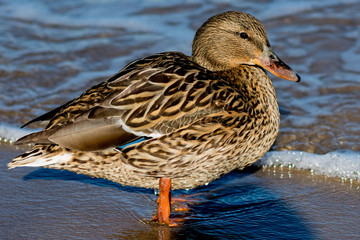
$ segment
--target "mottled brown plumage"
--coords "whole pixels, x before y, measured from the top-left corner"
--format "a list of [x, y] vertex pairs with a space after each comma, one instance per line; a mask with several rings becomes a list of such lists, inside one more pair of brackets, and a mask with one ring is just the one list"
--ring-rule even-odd
[[[300, 81], [299, 77], [272, 52], [264, 27], [257, 19], [248, 14], [239, 12], [227, 12], [212, 17], [198, 30], [194, 39], [192, 57], [176, 52], [165, 52], [134, 61], [106, 81], [88, 90], [79, 97], [35, 120], [51, 120], [43, 131], [31, 134], [18, 140], [18, 144], [31, 143], [36, 144], [30, 151], [16, 158], [9, 164], [10, 168], [21, 166], [44, 166], [57, 169], [64, 169], [95, 177], [104, 178], [125, 185], [152, 188], [158, 188], [159, 177], [171, 179], [172, 189], [188, 189], [206, 184], [235, 169], [244, 167], [258, 160], [268, 151], [275, 140], [279, 129], [279, 112], [274, 88], [263, 67], [286, 80]], [[113, 149], [141, 137], [147, 137], [144, 141], [127, 146], [120, 150]]]

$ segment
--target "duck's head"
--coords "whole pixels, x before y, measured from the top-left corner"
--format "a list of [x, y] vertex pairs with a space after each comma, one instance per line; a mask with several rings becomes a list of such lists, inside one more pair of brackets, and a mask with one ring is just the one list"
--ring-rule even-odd
[[213, 71], [220, 71], [239, 67], [244, 64], [249, 65], [257, 65], [262, 67], [279, 77], [293, 81], [300, 81], [300, 76], [293, 71], [290, 67], [280, 60], [272, 50], [264, 27], [260, 21], [251, 15], [243, 12], [229, 11], [214, 16], [208, 19], [198, 30], [193, 41], [193, 45], [192, 56], [194, 61], [206, 68]]

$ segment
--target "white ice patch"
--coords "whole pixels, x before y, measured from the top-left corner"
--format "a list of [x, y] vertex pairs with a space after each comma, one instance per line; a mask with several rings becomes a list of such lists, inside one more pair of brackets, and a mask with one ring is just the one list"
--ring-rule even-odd
[[320, 175], [325, 175], [329, 177], [339, 177], [345, 180], [356, 180], [360, 181], [360, 152], [331, 152], [323, 155], [298, 151], [271, 151], [266, 154], [263, 158], [256, 163], [256, 165], [269, 167], [270, 166], [278, 166], [278, 165], [294, 167], [300, 169], [309, 169], [312, 173]]
[[24, 136], [37, 131], [39, 131], [42, 129], [22, 129], [19, 127], [15, 127], [8, 124], [2, 123], [0, 123], [0, 142], [2, 141], [4, 142], [13, 143], [18, 139]]

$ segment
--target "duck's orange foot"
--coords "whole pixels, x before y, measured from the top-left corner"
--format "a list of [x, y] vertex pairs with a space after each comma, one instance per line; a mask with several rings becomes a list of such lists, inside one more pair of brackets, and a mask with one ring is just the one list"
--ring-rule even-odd
[[160, 178], [159, 185], [159, 197], [157, 201], [158, 205], [158, 209], [157, 213], [152, 219], [152, 221], [155, 221], [161, 224], [165, 224], [171, 226], [177, 226], [178, 224], [172, 220], [170, 218], [170, 213], [171, 209], [170, 204], [170, 199], [171, 179], [169, 178]]
[[175, 198], [171, 197], [171, 203], [175, 211], [184, 212], [188, 212], [192, 209], [188, 206], [199, 204], [204, 201], [200, 197], [199, 198], [200, 194], [194, 194], [190, 195], [182, 195], [178, 197]]
[[180, 212], [189, 212], [190, 210], [190, 208], [187, 203], [187, 200], [182, 198], [171, 198], [171, 205], [172, 205], [174, 210]]
[[163, 216], [159, 217], [158, 214], [155, 214], [151, 220], [152, 221], [159, 222], [157, 223], [162, 224], [170, 226], [178, 226], [177, 219], [170, 219], [170, 217], [166, 217], [164, 218]]
[[187, 218], [183, 216], [173, 217], [170, 219], [171, 204], [173, 204], [173, 210], [180, 212], [189, 212], [190, 208], [187, 204], [194, 204], [202, 201], [198, 198], [191, 198], [195, 196], [199, 196], [199, 194], [187, 195], [183, 197], [177, 198], [171, 198], [170, 192], [171, 186], [171, 178], [160, 178], [159, 185], [159, 197], [157, 201], [158, 207], [157, 214], [155, 214], [151, 220], [152, 221], [171, 226], [178, 226], [180, 222], [184, 222]]

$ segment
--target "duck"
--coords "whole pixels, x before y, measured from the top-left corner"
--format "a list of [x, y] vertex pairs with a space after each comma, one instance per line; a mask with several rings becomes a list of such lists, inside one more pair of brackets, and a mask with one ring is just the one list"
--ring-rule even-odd
[[42, 167], [66, 170], [93, 177], [107, 179], [125, 186], [158, 189], [159, 193], [157, 212], [151, 220], [174, 227], [178, 224], [171, 217], [171, 189], [190, 189], [205, 185], [236, 169], [242, 169], [261, 159], [274, 143], [279, 131], [280, 116], [275, 89], [266, 71], [286, 80], [300, 82], [300, 76], [279, 58], [272, 49], [263, 24], [256, 18], [248, 13], [236, 11], [227, 11], [211, 17], [198, 29], [193, 40], [191, 57], [179, 52], [163, 52], [132, 61], [113, 76], [87, 90], [78, 97], [57, 108], [26, 123], [23, 127], [38, 121], [47, 121], [46, 127], [41, 131], [29, 134], [17, 140], [16, 144], [32, 144], [31, 149], [15, 158], [8, 164], [8, 168], [23, 167]]

